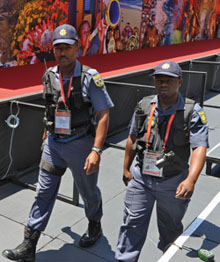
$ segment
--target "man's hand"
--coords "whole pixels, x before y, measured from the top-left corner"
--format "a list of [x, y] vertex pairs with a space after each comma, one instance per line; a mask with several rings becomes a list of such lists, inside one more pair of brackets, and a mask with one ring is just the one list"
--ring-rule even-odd
[[[109, 114], [109, 110], [107, 109], [105, 109], [96, 113], [96, 116], [98, 123], [97, 125], [95, 138], [93, 146], [94, 147], [101, 149], [103, 148], [104, 140], [106, 136], [108, 128]], [[85, 170], [87, 175], [91, 174], [94, 172], [98, 171], [101, 158], [99, 154], [95, 151], [92, 150], [90, 154], [88, 156], [85, 162], [84, 169]]]
[[129, 171], [136, 153], [132, 148], [136, 138], [132, 135], [129, 135], [126, 143], [126, 147], [124, 161], [123, 170], [123, 181], [126, 186], [128, 185], [128, 182], [132, 179], [132, 175], [130, 171]]
[[132, 179], [132, 175], [130, 171], [126, 170], [124, 170], [123, 177], [123, 181], [126, 186], [127, 186], [129, 181]]
[[203, 167], [205, 162], [206, 156], [206, 147], [204, 146], [200, 146], [198, 147], [193, 149], [190, 165], [190, 168], [189, 173], [186, 179], [182, 182], [179, 185], [176, 192], [176, 198], [179, 198], [186, 199], [191, 197], [194, 191], [194, 187], [196, 182]]
[[43, 152], [45, 144], [45, 141], [47, 137], [47, 131], [45, 128], [42, 136], [42, 140], [41, 151]]
[[192, 195], [194, 191], [194, 188], [195, 184], [188, 179], [185, 179], [184, 181], [180, 183], [178, 187], [176, 192], [176, 196], [175, 196], [176, 198], [185, 199], [189, 199]]
[[92, 151], [87, 158], [85, 162], [84, 169], [85, 171], [86, 169], [86, 175], [89, 175], [97, 171], [98, 171], [99, 167], [100, 159], [100, 155], [94, 151]]

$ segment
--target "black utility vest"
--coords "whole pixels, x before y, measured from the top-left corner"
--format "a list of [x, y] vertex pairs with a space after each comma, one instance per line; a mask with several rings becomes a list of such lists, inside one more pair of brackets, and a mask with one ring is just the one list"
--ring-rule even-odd
[[[195, 101], [185, 98], [185, 110], [178, 110], [172, 123], [168, 139], [166, 146], [165, 153], [172, 151], [183, 160], [183, 162], [187, 163], [189, 159], [190, 153], [189, 132], [189, 128], [193, 110], [194, 109]], [[140, 119], [138, 116], [137, 108], [136, 111], [135, 126], [137, 134], [137, 138], [134, 147], [137, 153], [139, 162], [142, 164], [143, 158], [143, 152], [146, 148], [146, 139], [148, 120], [152, 106], [151, 101], [154, 96], [149, 96], [143, 98], [141, 106], [138, 110], [142, 112], [142, 116]], [[166, 116], [160, 124], [158, 121], [154, 121], [154, 123], [151, 128], [151, 132], [149, 141], [149, 145], [148, 149], [154, 151], [161, 152], [163, 144], [168, 123], [170, 116]], [[164, 167], [163, 173], [166, 175], [171, 175], [178, 174], [183, 169], [179, 166], [174, 164]]]
[[[69, 80], [64, 86], [64, 90], [66, 97], [66, 101], [68, 108], [71, 112], [71, 128], [72, 132], [70, 136], [80, 133], [84, 131], [90, 127], [91, 123], [91, 113], [90, 115], [91, 104], [83, 102], [82, 91], [82, 84], [85, 74], [90, 68], [82, 65], [82, 74], [78, 77], [74, 77], [72, 82], [71, 89], [70, 97], [67, 99], [67, 92], [69, 85]], [[57, 69], [56, 68], [51, 68], [44, 73], [43, 77], [44, 91], [43, 95], [46, 102], [46, 108], [43, 120], [46, 128], [53, 136], [58, 136], [54, 132], [55, 111], [58, 104], [58, 109], [65, 109], [65, 108], [60, 91], [57, 90], [56, 73]]]

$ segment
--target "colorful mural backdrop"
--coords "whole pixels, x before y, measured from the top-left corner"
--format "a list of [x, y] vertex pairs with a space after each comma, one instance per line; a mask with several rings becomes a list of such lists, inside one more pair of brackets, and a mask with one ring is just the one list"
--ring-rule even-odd
[[77, 0], [0, 0], [0, 66], [1, 68], [19, 65], [32, 64], [45, 61], [54, 60], [52, 45], [52, 37], [55, 27], [64, 23], [68, 23], [76, 27], [79, 37], [80, 48], [78, 56], [93, 55], [107, 53], [112, 53], [143, 48], [151, 48], [157, 46], [188, 42], [216, 38], [220, 38], [220, 0]]

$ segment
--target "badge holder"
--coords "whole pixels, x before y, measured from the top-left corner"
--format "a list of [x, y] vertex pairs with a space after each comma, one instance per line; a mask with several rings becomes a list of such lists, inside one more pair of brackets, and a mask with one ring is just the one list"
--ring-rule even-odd
[[55, 133], [57, 134], [70, 135], [71, 133], [71, 112], [69, 110], [65, 110], [57, 109], [55, 113]]
[[[63, 84], [61, 72], [59, 72], [60, 89], [61, 93], [62, 100], [64, 105], [66, 109], [59, 109], [57, 104], [57, 108], [55, 112], [55, 130], [54, 130], [56, 134], [66, 135], [70, 135], [71, 133], [71, 112], [72, 111], [68, 110], [68, 107], [66, 103], [66, 99]], [[70, 97], [72, 82], [74, 75], [72, 74], [71, 78], [70, 78], [68, 91], [67, 95], [68, 99]]]
[[144, 174], [153, 176], [158, 177], [163, 177], [163, 168], [159, 169], [156, 165], [156, 162], [161, 159], [162, 155], [162, 153], [155, 152], [151, 152], [147, 150], [145, 150], [144, 153], [143, 164], [142, 169], [142, 173]]
[[156, 105], [157, 104], [153, 103], [152, 106], [149, 119], [147, 130], [146, 141], [146, 147], [147, 149], [143, 152], [144, 156], [143, 160], [142, 173], [144, 174], [153, 176], [158, 177], [163, 177], [163, 167], [159, 168], [156, 164], [159, 163], [157, 162], [163, 158], [163, 153], [165, 152], [166, 146], [167, 141], [169, 136], [171, 126], [176, 114], [176, 112], [170, 116], [170, 118], [168, 122], [164, 140], [164, 143], [162, 147], [163, 151], [161, 152], [149, 151], [148, 149], [149, 145], [149, 141], [150, 137], [151, 129], [153, 121], [153, 116]]

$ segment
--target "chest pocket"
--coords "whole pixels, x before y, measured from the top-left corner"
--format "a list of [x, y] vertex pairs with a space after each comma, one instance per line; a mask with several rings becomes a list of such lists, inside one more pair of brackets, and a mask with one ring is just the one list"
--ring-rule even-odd
[[70, 107], [79, 110], [83, 107], [84, 104], [82, 96], [81, 91], [73, 91], [75, 92], [71, 92], [70, 101]]
[[173, 138], [173, 144], [177, 146], [183, 146], [189, 143], [189, 136], [188, 129], [186, 124], [177, 124], [174, 126], [173, 133], [174, 131]]

